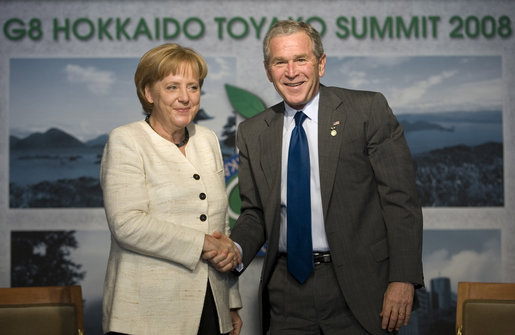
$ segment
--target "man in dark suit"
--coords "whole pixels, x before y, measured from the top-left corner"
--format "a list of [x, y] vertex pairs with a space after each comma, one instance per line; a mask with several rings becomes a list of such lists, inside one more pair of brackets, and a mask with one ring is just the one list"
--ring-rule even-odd
[[[239, 150], [239, 188], [242, 202], [241, 213], [231, 233], [231, 239], [242, 247], [243, 267], [248, 265], [262, 246], [267, 244], [260, 285], [260, 302], [263, 333], [280, 334], [380, 334], [396, 331], [408, 322], [412, 309], [415, 288], [423, 286], [421, 254], [422, 244], [422, 216], [417, 197], [412, 159], [401, 128], [381, 93], [350, 90], [320, 85], [320, 78], [324, 75], [326, 59], [319, 34], [308, 24], [292, 21], [279, 21], [270, 30], [264, 40], [265, 69], [268, 77], [284, 101], [241, 123], [238, 128], [237, 143]], [[302, 260], [300, 275], [295, 267], [298, 242], [291, 242], [290, 236], [307, 216], [309, 231], [304, 230], [300, 239], [309, 242], [308, 261]], [[309, 157], [299, 163], [289, 163], [295, 132], [305, 133], [304, 152], [309, 150]], [[294, 190], [303, 177], [289, 175], [307, 166], [307, 188]], [[301, 202], [304, 194], [308, 194], [308, 204], [299, 206], [297, 218], [288, 210]], [[297, 121], [295, 116], [300, 110], [304, 115]]]

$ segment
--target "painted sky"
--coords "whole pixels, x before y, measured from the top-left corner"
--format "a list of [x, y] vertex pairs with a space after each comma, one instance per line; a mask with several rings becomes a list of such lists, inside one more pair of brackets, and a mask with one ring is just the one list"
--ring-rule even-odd
[[438, 277], [446, 277], [450, 278], [451, 284], [451, 290], [456, 294], [458, 281], [501, 282], [501, 253], [500, 230], [424, 230], [423, 255], [424, 275], [426, 283], [426, 287], [430, 289], [430, 279]]
[[86, 271], [85, 279], [80, 284], [83, 290], [83, 296], [91, 298], [98, 298], [102, 296], [103, 286], [109, 253], [110, 247], [110, 235], [109, 231], [76, 231], [75, 236], [79, 247], [71, 252], [71, 259], [75, 262], [82, 265], [82, 270]]
[[[138, 62], [137, 58], [108, 58], [74, 59], [70, 58], [56, 59], [10, 59], [10, 89], [9, 112], [10, 134], [19, 137], [24, 137], [36, 131], [43, 132], [52, 127], [57, 127], [85, 141], [107, 133], [117, 126], [138, 120], [143, 119], [142, 109], [136, 94], [133, 78]], [[229, 114], [233, 110], [227, 98], [224, 87], [226, 83], [235, 85], [235, 58], [225, 57], [223, 58], [206, 58], [209, 71], [202, 90], [201, 107], [214, 119], [202, 121], [201, 125], [208, 127], [216, 131], [219, 136]]]
[[502, 56], [427, 56], [405, 57], [393, 56], [395, 57], [328, 57], [325, 74], [321, 81], [328, 86], [341, 86], [354, 89], [377, 91], [382, 92], [388, 100], [390, 105], [396, 114], [412, 113], [425, 113], [455, 111], [500, 111], [502, 104]]
[[[133, 80], [138, 58], [92, 58], [88, 59], [74, 58], [32, 58], [10, 59], [10, 94], [9, 109], [10, 134], [21, 137], [37, 131], [43, 132], [52, 127], [57, 127], [85, 141], [107, 133], [117, 126], [142, 119], [141, 106], [136, 96]], [[321, 83], [357, 89], [380, 91], [385, 95], [396, 114], [454, 111], [502, 110], [502, 58], [498, 56], [419, 56], [409, 57], [328, 57], [326, 72]], [[224, 125], [233, 109], [228, 100], [224, 84], [237, 85], [236, 57], [207, 57], [209, 72], [204, 85], [201, 106], [213, 119], [200, 123], [212, 129], [220, 136]]]

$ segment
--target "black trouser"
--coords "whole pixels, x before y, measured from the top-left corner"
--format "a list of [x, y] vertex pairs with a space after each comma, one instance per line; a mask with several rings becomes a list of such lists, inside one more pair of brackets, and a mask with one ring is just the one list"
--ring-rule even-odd
[[212, 292], [209, 282], [208, 282], [204, 304], [201, 317], [198, 333], [198, 335], [220, 335], [220, 331], [216, 306]]

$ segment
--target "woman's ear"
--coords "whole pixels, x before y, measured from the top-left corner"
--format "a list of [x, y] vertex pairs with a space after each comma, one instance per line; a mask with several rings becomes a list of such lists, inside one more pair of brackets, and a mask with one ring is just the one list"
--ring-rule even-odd
[[153, 99], [151, 89], [148, 84], [147, 86], [146, 84], [145, 89], [145, 96], [146, 100], [150, 103], [153, 103]]

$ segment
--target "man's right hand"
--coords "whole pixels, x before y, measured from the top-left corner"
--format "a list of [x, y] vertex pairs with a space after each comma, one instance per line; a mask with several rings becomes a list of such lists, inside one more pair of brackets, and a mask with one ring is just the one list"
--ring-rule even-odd
[[221, 272], [225, 272], [230, 271], [237, 267], [237, 265], [241, 263], [242, 259], [239, 250], [231, 239], [227, 236], [219, 231], [215, 231], [212, 235], [205, 234], [204, 244], [202, 252], [202, 259], [209, 260], [215, 269]]

